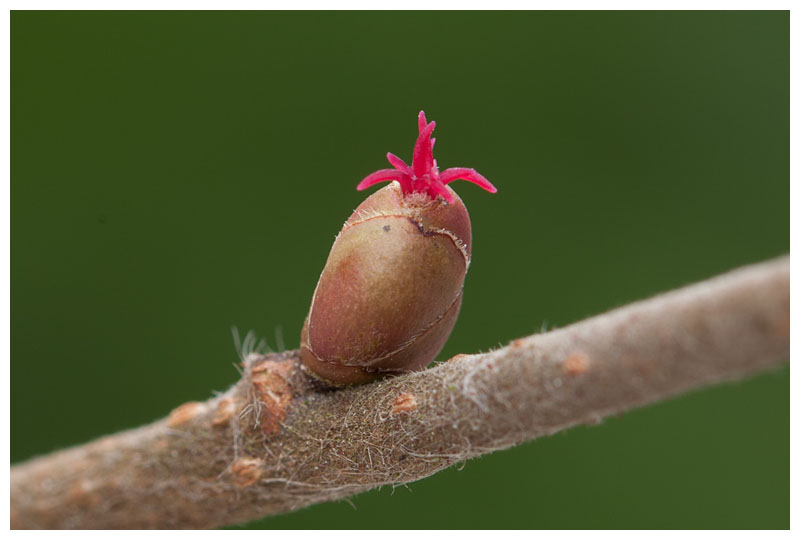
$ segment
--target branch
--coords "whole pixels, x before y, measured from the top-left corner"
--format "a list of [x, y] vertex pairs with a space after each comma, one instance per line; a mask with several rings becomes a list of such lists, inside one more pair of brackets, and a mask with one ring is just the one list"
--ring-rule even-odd
[[15, 465], [11, 470], [11, 528], [207, 528], [234, 524], [356, 494], [378, 486], [416, 481], [458, 462], [507, 447], [710, 384], [741, 378], [786, 363], [789, 352], [789, 261], [786, 257], [745, 268], [550, 332], [521, 339], [487, 354], [459, 355], [430, 369], [344, 390], [328, 390], [304, 370], [295, 351], [246, 357], [242, 379], [225, 394], [204, 402], [185, 403], [156, 423]]

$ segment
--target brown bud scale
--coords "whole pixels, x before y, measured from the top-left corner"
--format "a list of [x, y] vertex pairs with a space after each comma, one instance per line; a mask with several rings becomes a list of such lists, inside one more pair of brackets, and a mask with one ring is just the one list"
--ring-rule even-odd
[[404, 195], [398, 183], [392, 183], [369, 197], [353, 212], [335, 241], [317, 286], [301, 337], [302, 360], [314, 373], [335, 384], [350, 384], [371, 381], [385, 374], [422, 369], [431, 362], [442, 348], [454, 325], [461, 303], [462, 286], [470, 258], [471, 233], [468, 213], [461, 199], [448, 187], [454, 199], [452, 204], [420, 194]]

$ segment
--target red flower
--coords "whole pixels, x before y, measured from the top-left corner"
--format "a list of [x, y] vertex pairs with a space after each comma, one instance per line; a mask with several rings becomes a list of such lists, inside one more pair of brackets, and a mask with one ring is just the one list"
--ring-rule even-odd
[[440, 195], [450, 204], [454, 200], [451, 194], [444, 186], [455, 180], [462, 179], [476, 184], [490, 193], [494, 193], [498, 190], [484, 177], [473, 169], [458, 167], [447, 169], [440, 173], [436, 161], [433, 157], [433, 147], [436, 139], [431, 139], [431, 135], [435, 126], [435, 122], [427, 123], [424, 111], [420, 111], [418, 118], [419, 135], [415, 144], [411, 168], [400, 158], [391, 153], [387, 153], [387, 159], [393, 165], [395, 169], [385, 169], [374, 172], [363, 179], [357, 186], [357, 190], [361, 191], [377, 183], [388, 181], [398, 181], [404, 194], [416, 193], [424, 193], [433, 199]]

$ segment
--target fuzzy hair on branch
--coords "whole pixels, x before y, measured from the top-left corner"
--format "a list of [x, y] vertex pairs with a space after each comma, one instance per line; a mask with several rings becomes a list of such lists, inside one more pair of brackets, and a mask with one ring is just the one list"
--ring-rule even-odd
[[225, 394], [206, 401], [180, 405], [166, 418], [149, 425], [11, 466], [11, 527], [28, 529], [209, 528], [239, 523], [353, 495], [380, 486], [413, 482], [467, 459], [550, 434], [707, 385], [741, 378], [786, 364], [789, 354], [789, 261], [786, 257], [744, 268], [558, 329], [516, 340], [505, 347], [484, 354], [459, 355], [433, 368], [333, 391], [308, 373], [297, 351], [246, 356], [241, 380]]

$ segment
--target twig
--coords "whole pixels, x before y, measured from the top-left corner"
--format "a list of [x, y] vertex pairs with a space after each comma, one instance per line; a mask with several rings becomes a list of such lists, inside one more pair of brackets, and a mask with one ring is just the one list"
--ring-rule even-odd
[[359, 493], [380, 485], [413, 482], [461, 461], [675, 395], [680, 392], [774, 368], [789, 360], [789, 260], [783, 258], [744, 268], [704, 282], [606, 313], [555, 331], [520, 339], [501, 349], [478, 355], [461, 355], [427, 370], [345, 390], [328, 390], [301, 367], [296, 352], [250, 356], [245, 360], [243, 378], [225, 394], [202, 403], [186, 403], [158, 422], [13, 466], [11, 472], [11, 521], [13, 528], [204, 528], [237, 523]]

